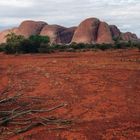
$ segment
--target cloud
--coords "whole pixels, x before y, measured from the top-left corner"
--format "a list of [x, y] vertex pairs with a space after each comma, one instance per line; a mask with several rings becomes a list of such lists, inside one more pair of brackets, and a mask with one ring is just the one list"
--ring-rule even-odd
[[1, 24], [0, 28], [15, 26], [16, 26], [22, 21], [27, 19], [38, 20], [43, 20], [50, 24], [59, 24], [65, 26], [72, 26], [77, 25], [84, 19], [88, 17], [96, 17], [111, 24], [114, 24], [118, 26], [123, 32], [128, 31], [134, 32], [138, 34], [140, 37], [140, 23], [139, 25], [140, 19], [140, 1], [138, 0], [78, 0], [80, 1], [72, 0], [20, 0], [0, 0], [0, 26]]
[[7, 0], [1, 0], [0, 2], [0, 6], [3, 6], [8, 7], [6, 6], [15, 7], [27, 7], [32, 5], [33, 3], [27, 0], [21, 0], [23, 1], [19, 0], [9, 0], [11, 1]]

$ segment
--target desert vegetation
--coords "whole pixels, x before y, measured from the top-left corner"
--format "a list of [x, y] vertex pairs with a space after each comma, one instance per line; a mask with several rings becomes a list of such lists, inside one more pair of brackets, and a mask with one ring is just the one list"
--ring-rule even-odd
[[1, 44], [0, 49], [2, 51], [3, 51], [8, 54], [27, 53], [35, 53], [39, 52], [39, 49], [43, 47], [42, 46], [48, 47], [49, 39], [50, 38], [46, 36], [34, 35], [30, 36], [28, 39], [23, 36], [19, 35], [17, 35], [11, 32], [11, 33], [6, 36], [6, 43]]
[[91, 44], [77, 43], [65, 44], [67, 45], [61, 44], [51, 44], [48, 36], [34, 35], [32, 35], [28, 38], [23, 37], [25, 36], [17, 35], [12, 32], [6, 36], [6, 43], [4, 43], [0, 44], [0, 49], [1, 53], [2, 51], [7, 54], [16, 54], [33, 53], [49, 53], [57, 51], [65, 51], [72, 52], [79, 51], [83, 51], [92, 50], [90, 51], [98, 50], [102, 50], [102, 51], [110, 49], [119, 49], [132, 48], [136, 48], [140, 49], [140, 43], [138, 42], [134, 42], [130, 41], [126, 42], [121, 42], [120, 39], [114, 39], [115, 44]]

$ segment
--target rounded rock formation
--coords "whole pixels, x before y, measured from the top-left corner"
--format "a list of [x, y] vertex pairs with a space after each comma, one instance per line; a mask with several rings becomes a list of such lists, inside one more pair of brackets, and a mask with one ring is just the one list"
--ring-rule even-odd
[[17, 34], [20, 35], [22, 35], [27, 38], [31, 36], [32, 35], [36, 35], [40, 34], [41, 31], [44, 26], [48, 24], [47, 23], [40, 21], [29, 21], [31, 20], [22, 22], [18, 28]]
[[89, 18], [85, 20], [78, 26], [78, 27], [75, 32], [73, 37], [72, 42], [79, 43], [84, 43], [91, 44], [96, 42], [97, 35], [99, 24], [100, 23], [99, 19], [95, 18]]
[[112, 35], [108, 24], [104, 22], [100, 22], [99, 29], [98, 30], [98, 34], [96, 43], [101, 44], [105, 43], [106, 44], [112, 44], [113, 42]]
[[74, 43], [95, 44], [97, 43], [102, 44], [102, 43], [111, 44], [117, 39], [117, 41], [137, 41], [138, 39], [138, 37], [134, 34], [130, 32], [125, 33], [121, 33], [119, 29], [114, 25], [110, 25], [110, 27], [107, 23], [103, 22], [96, 18], [89, 18], [80, 23], [78, 27], [72, 27], [68, 28], [58, 25], [48, 25], [47, 23], [40, 21], [34, 21], [28, 20], [21, 23], [19, 27], [7, 30], [0, 32], [0, 43], [4, 43], [6, 42], [6, 38], [5, 36], [11, 32], [12, 32], [18, 35], [22, 35], [26, 38], [30, 37], [32, 35], [41, 35], [50, 37], [50, 42], [54, 44], [65, 44]]
[[19, 28], [14, 28], [12, 29], [5, 30], [1, 32], [0, 33], [0, 43], [5, 43], [6, 41], [6, 36], [10, 33], [12, 32], [16, 34], [18, 29]]
[[124, 41], [133, 41], [138, 39], [137, 35], [130, 32], [125, 32], [127, 33], [122, 33], [121, 35], [121, 39]]

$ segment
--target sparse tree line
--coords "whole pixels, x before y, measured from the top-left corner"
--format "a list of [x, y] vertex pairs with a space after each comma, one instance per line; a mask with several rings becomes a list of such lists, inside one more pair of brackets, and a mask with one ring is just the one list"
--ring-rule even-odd
[[17, 34], [10, 32], [6, 37], [6, 43], [4, 43], [0, 44], [0, 49], [1, 53], [2, 51], [7, 54], [18, 54], [35, 53], [49, 53], [57, 51], [66, 51], [71, 52], [80, 51], [95, 50], [99, 49], [100, 50], [115, 49], [135, 48], [138, 48], [140, 51], [140, 42], [131, 42], [133, 41], [125, 42], [120, 42], [119, 39], [114, 38], [115, 43], [113, 44], [86, 44], [82, 43], [76, 44], [78, 43], [73, 43], [65, 45], [59, 44], [52, 44], [50, 43], [50, 39], [48, 36], [34, 35], [33, 35], [28, 38], [24, 38], [26, 37], [19, 35], [15, 35]]

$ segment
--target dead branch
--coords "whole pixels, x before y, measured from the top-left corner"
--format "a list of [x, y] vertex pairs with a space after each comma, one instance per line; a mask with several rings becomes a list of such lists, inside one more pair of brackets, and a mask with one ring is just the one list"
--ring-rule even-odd
[[15, 134], [18, 134], [26, 132], [37, 126], [42, 125], [39, 123], [34, 123], [36, 124], [32, 124], [22, 129], [16, 131]]
[[23, 94], [18, 94], [20, 95], [16, 95], [11, 97], [5, 98], [0, 100], [0, 104], [4, 103], [9, 102], [16, 99], [22, 95]]
[[[42, 97], [32, 97], [21, 96], [24, 94], [18, 94], [13, 96], [8, 97], [7, 95], [1, 96], [0, 101], [0, 127], [3, 126], [6, 128], [9, 128], [9, 125], [11, 128], [11, 124], [13, 126], [15, 130], [14, 134], [17, 134], [25, 132], [30, 130], [35, 127], [40, 126], [54, 125], [54, 126], [63, 125], [68, 125], [72, 123], [72, 121], [70, 120], [60, 119], [53, 117], [40, 117], [41, 115], [39, 114], [44, 113], [48, 113], [58, 109], [65, 106], [67, 104], [63, 103], [48, 109], [43, 109], [42, 104], [42, 103], [37, 104], [33, 101], [37, 101], [44, 100], [44, 98]], [[9, 134], [9, 129], [7, 129], [5, 133]], [[7, 91], [6, 89], [5, 92]], [[18, 127], [18, 131], [17, 129]], [[3, 92], [4, 94], [4, 91]]]
[[[52, 124], [54, 125], [57, 124], [62, 125], [71, 124], [71, 121], [67, 120], [57, 119], [52, 121], [51, 119], [45, 119], [44, 117], [43, 121], [40, 121], [36, 123], [31, 124], [28, 126], [15, 132], [15, 134], [23, 133], [30, 130], [35, 127], [38, 126], [42, 125], [45, 126]], [[58, 129], [66, 129], [66, 127], [58, 127], [60, 128], [55, 128]]]
[[27, 121], [29, 122], [10, 122], [10, 124], [21, 125], [26, 125], [31, 123], [31, 121]]
[[57, 106], [47, 110], [29, 110], [18, 113], [12, 116], [7, 118], [2, 121], [0, 121], [0, 125], [6, 124], [8, 122], [14, 119], [23, 115], [29, 114], [32, 113], [36, 113], [49, 112], [55, 110], [64, 106], [66, 104], [61, 104]]
[[73, 122], [71, 120], [59, 119], [53, 118], [55, 119], [49, 118], [39, 117], [48, 124], [61, 124], [66, 125], [67, 124], [71, 124]]
[[7, 86], [0, 94], [1, 96], [5, 94], [11, 90], [12, 88], [13, 87], [9, 87]]

